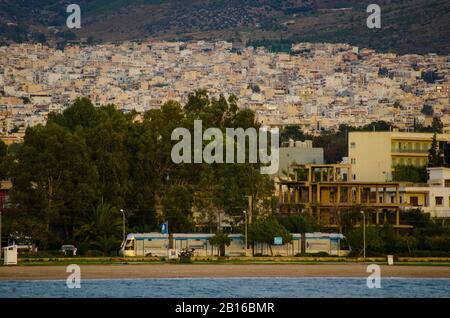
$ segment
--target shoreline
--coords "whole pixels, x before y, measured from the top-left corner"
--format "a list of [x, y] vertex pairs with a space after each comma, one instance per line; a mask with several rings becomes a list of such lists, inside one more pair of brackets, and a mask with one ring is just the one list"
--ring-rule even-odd
[[[80, 265], [82, 279], [141, 279], [174, 278], [273, 278], [332, 277], [340, 278], [367, 277], [372, 273], [365, 272], [370, 262], [366, 264], [250, 264], [131, 264], [91, 265]], [[66, 280], [70, 273], [66, 273], [66, 266], [35, 266], [0, 266], [0, 281], [29, 280]], [[450, 266], [392, 265], [380, 265], [382, 277], [403, 278], [450, 278]]]

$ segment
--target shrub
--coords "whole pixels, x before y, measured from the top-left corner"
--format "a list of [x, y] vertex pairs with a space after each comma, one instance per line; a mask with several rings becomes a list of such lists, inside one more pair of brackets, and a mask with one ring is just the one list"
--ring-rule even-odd
[[329, 253], [325, 252], [318, 252], [320, 253], [315, 253], [312, 255], [319, 257], [328, 257], [330, 256]]
[[88, 257], [99, 257], [103, 256], [103, 252], [98, 250], [88, 250], [85, 255]]

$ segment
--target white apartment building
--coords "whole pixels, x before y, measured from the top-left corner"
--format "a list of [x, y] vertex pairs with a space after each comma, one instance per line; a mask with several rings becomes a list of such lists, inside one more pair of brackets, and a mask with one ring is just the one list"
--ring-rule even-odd
[[290, 166], [296, 164], [324, 164], [324, 152], [323, 148], [313, 148], [312, 140], [299, 141], [295, 141], [291, 139], [287, 142], [283, 143], [279, 149], [279, 167], [277, 173], [272, 176], [284, 177], [291, 172], [290, 170]]
[[403, 201], [413, 207], [421, 208], [423, 212], [430, 213], [430, 216], [434, 218], [450, 218], [450, 168], [442, 167], [438, 167], [436, 168], [427, 168], [428, 174], [428, 182], [427, 186], [407, 186], [404, 188]]

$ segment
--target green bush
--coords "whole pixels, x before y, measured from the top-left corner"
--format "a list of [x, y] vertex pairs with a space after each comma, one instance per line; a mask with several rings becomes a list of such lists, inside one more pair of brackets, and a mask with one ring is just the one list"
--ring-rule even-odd
[[428, 237], [426, 238], [426, 242], [430, 247], [431, 250], [434, 251], [450, 252], [450, 239], [449, 237], [439, 236], [434, 236], [432, 237]]
[[320, 252], [319, 253], [315, 253], [311, 254], [314, 256], [321, 257], [328, 257], [330, 256], [329, 253], [325, 252]]
[[37, 253], [27, 252], [20, 252], [19, 255], [22, 258], [46, 258], [59, 257], [63, 257], [64, 255], [61, 251], [55, 250], [50, 250], [48, 251], [38, 251]]
[[399, 254], [399, 256], [408, 257], [450, 257], [450, 252], [442, 251], [421, 250], [414, 250], [409, 254], [403, 253]]
[[109, 256], [112, 257], [117, 257], [118, 255], [118, 251], [110, 251]]
[[181, 256], [179, 260], [180, 263], [192, 263], [191, 257], [189, 256]]
[[295, 257], [330, 257], [331, 255], [329, 253], [325, 252], [320, 252], [316, 253], [299, 253], [295, 254]]
[[102, 251], [96, 250], [88, 250], [85, 255], [88, 257], [99, 257], [104, 256]]

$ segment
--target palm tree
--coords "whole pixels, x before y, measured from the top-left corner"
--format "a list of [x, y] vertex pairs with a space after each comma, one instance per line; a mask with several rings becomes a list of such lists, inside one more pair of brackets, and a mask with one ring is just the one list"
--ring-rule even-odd
[[120, 246], [122, 227], [122, 222], [119, 213], [108, 204], [102, 201], [93, 209], [92, 213], [87, 216], [85, 224], [81, 226], [78, 235], [79, 237], [83, 237], [91, 246], [103, 252], [103, 255], [107, 255], [111, 251], [119, 247]]
[[223, 231], [220, 231], [216, 233], [215, 236], [210, 238], [209, 240], [210, 244], [219, 248], [219, 256], [225, 256], [225, 247], [230, 245], [231, 244], [231, 240], [227, 234], [222, 232]]

